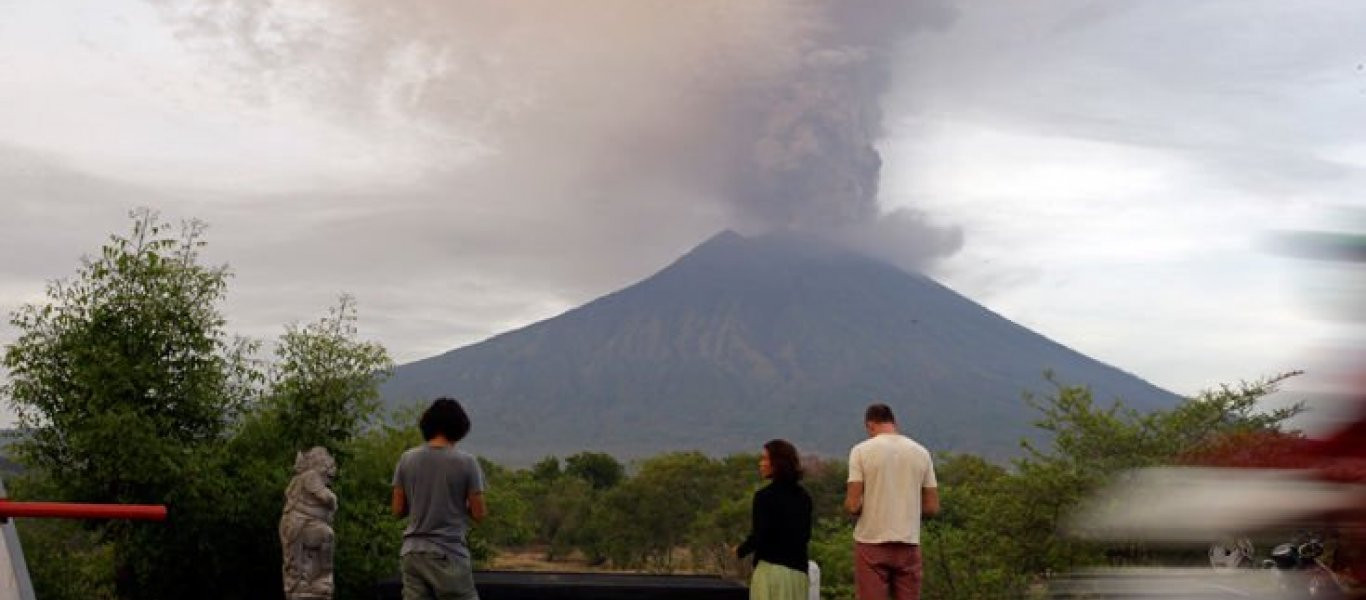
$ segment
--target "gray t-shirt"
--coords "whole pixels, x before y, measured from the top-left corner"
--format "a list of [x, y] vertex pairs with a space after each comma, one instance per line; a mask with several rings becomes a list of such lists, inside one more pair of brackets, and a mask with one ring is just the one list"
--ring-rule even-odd
[[415, 551], [438, 552], [467, 558], [471, 557], [465, 540], [470, 520], [466, 501], [469, 494], [483, 491], [485, 487], [484, 476], [475, 457], [453, 447], [435, 448], [425, 444], [405, 451], [399, 460], [393, 478], [393, 486], [403, 489], [409, 508], [409, 522], [404, 532], [401, 555]]

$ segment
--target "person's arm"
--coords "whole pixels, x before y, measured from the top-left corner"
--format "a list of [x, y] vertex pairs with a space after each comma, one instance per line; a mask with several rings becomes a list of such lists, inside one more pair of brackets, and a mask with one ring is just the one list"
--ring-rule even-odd
[[402, 488], [398, 486], [392, 487], [391, 504], [391, 511], [394, 516], [399, 518], [406, 517], [408, 513], [408, 507], [406, 497]]
[[486, 486], [484, 475], [477, 459], [470, 457], [470, 467], [467, 472], [466, 493], [466, 507], [472, 523], [481, 523], [487, 517], [487, 508], [484, 497], [484, 493]]
[[487, 510], [482, 491], [477, 491], [469, 493], [466, 501], [470, 517], [475, 523], [479, 523], [483, 521], [487, 515]]
[[923, 487], [921, 490], [921, 501], [922, 515], [927, 516], [932, 516], [938, 514], [940, 510], [939, 496], [937, 492], [937, 487]]
[[405, 473], [403, 456], [400, 458], [395, 467], [394, 474], [391, 481], [392, 490], [391, 497], [391, 512], [395, 517], [400, 518], [406, 517], [409, 512], [409, 508], [405, 492], [404, 491]]
[[859, 446], [855, 446], [850, 452], [848, 463], [848, 474], [844, 509], [849, 515], [857, 517], [861, 514], [864, 491], [864, 476], [861, 461]]
[[864, 487], [863, 481], [849, 481], [846, 487], [846, 496], [844, 502], [844, 507], [847, 513], [853, 516], [857, 516], [861, 515]]
[[923, 475], [921, 487], [921, 508], [922, 516], [932, 516], [940, 513], [940, 507], [939, 496], [937, 490], [937, 477], [935, 472], [933, 460], [929, 458], [928, 467]]

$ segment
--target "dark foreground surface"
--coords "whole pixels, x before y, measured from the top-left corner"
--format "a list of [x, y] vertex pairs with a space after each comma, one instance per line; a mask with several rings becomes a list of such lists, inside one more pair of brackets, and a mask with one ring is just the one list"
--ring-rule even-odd
[[[712, 576], [658, 575], [601, 573], [524, 572], [509, 571], [476, 571], [474, 577], [480, 600], [619, 600], [744, 600], [748, 598], [748, 590], [743, 585]], [[377, 599], [382, 600], [401, 600], [401, 585], [398, 579], [381, 582], [377, 587]]]

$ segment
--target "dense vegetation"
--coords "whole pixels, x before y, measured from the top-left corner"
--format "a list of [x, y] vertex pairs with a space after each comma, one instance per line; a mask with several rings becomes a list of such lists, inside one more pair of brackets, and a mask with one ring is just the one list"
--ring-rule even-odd
[[[21, 521], [20, 532], [38, 596], [45, 599], [270, 598], [280, 594], [280, 553], [276, 529], [294, 452], [317, 444], [330, 448], [339, 461], [336, 571], [339, 599], [372, 598], [371, 585], [395, 573], [401, 523], [387, 514], [392, 465], [403, 449], [420, 442], [413, 412], [380, 416], [375, 386], [391, 365], [383, 347], [356, 339], [356, 307], [348, 297], [314, 323], [287, 326], [273, 346], [274, 360], [258, 360], [259, 344], [229, 337], [219, 308], [230, 272], [199, 264], [203, 227], [195, 222], [171, 229], [146, 211], [135, 213], [130, 234], [114, 237], [70, 279], [50, 285], [46, 302], [23, 307], [10, 318], [21, 336], [3, 352], [10, 379], [0, 393], [19, 415], [22, 439], [9, 448], [26, 472], [9, 484], [15, 498], [93, 502], [164, 503], [170, 507], [169, 523]], [[1024, 457], [1004, 466], [965, 453], [937, 457], [944, 512], [925, 526], [926, 598], [1025, 597], [1050, 574], [1107, 561], [1106, 548], [1061, 538], [1055, 533], [1068, 508], [1122, 469], [1168, 462], [1235, 435], [1276, 430], [1293, 409], [1270, 414], [1256, 411], [1256, 402], [1280, 381], [1274, 378], [1249, 385], [1218, 389], [1164, 411], [1140, 413], [1120, 405], [1098, 406], [1087, 389], [1054, 382], [1052, 395], [1030, 399], [1052, 445], [1027, 445]], [[513, 549], [536, 548], [548, 561], [573, 558], [596, 568], [708, 572], [743, 578], [745, 570], [730, 552], [748, 528], [749, 499], [758, 486], [755, 454], [716, 457], [695, 453], [669, 453], [626, 465], [606, 453], [582, 452], [516, 470], [485, 461], [490, 519], [476, 529], [472, 542], [481, 563]], [[846, 467], [838, 460], [808, 458], [805, 484], [815, 499], [817, 527], [811, 555], [822, 567], [826, 598], [851, 598], [851, 524], [840, 512]], [[1146, 560], [1141, 549], [1127, 553], [1127, 560]]]

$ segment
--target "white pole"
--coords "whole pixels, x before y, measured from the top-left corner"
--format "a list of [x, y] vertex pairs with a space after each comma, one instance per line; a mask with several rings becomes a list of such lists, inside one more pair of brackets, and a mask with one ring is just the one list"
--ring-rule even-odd
[[[12, 598], [18, 600], [36, 600], [13, 518], [7, 519], [0, 527], [0, 598]], [[0, 480], [0, 498], [6, 497], [3, 482]]]

